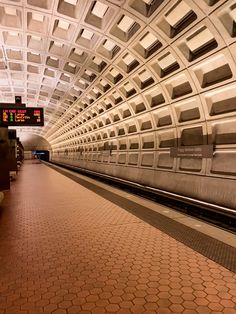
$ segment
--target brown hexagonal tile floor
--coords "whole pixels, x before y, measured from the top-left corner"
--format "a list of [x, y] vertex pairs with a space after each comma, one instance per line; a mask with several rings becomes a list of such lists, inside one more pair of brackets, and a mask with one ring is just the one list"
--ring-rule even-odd
[[44, 165], [26, 163], [5, 199], [1, 209], [0, 228], [0, 314], [41, 313], [67, 314], [74, 313], [138, 313], [159, 314], [176, 313], [195, 314], [220, 313], [231, 314], [236, 313], [236, 275], [129, 213], [113, 203]]

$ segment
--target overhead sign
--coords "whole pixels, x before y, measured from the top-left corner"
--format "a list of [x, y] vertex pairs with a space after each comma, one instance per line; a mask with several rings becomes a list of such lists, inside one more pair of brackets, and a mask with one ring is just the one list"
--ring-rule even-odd
[[213, 145], [200, 145], [198, 146], [186, 146], [172, 147], [170, 150], [170, 156], [173, 157], [179, 157], [198, 158], [212, 158], [213, 156]]
[[43, 108], [34, 107], [16, 108], [9, 108], [5, 107], [7, 108], [0, 108], [0, 125], [3, 126], [43, 126], [44, 124], [44, 119]]

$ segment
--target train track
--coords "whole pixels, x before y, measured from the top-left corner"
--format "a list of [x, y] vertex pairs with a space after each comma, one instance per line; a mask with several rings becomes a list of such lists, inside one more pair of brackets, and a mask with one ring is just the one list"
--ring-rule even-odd
[[89, 177], [95, 179], [113, 186], [127, 191], [133, 194], [138, 195], [151, 200], [157, 203], [167, 206], [171, 208], [179, 211], [186, 214], [208, 222], [219, 227], [232, 232], [236, 234], [236, 210], [203, 201], [172, 193], [167, 191], [161, 190], [147, 186], [142, 185], [131, 181], [124, 180], [119, 178], [96, 172], [78, 167], [62, 163], [54, 162], [50, 161], [49, 164], [56, 165], [61, 167]]

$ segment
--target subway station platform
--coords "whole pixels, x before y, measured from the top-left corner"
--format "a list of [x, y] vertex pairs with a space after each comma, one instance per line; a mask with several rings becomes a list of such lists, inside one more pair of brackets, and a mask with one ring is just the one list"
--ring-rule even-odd
[[[100, 183], [96, 187], [93, 181], [77, 174], [77, 182], [71, 178], [72, 174], [65, 175], [42, 163], [24, 163], [17, 180], [12, 184], [11, 190], [5, 194], [0, 213], [0, 314], [23, 314], [52, 313], [59, 314], [84, 313], [149, 313], [166, 314], [170, 313], [201, 314], [215, 313], [235, 314], [236, 310], [235, 239], [235, 235], [210, 226], [208, 232], [206, 225], [192, 218], [188, 218], [170, 209]], [[136, 209], [141, 212], [145, 207], [156, 214], [156, 225], [151, 223], [150, 212], [145, 222], [134, 213]], [[167, 227], [174, 229], [177, 236], [170, 236], [170, 231], [164, 232]], [[156, 227], [161, 220], [164, 226], [161, 231]], [[190, 229], [192, 223], [195, 229]]]

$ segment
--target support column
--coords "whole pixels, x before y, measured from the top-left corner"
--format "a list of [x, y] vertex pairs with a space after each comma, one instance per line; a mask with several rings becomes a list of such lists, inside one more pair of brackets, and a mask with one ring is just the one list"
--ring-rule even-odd
[[17, 145], [16, 134], [16, 130], [8, 130], [9, 148], [9, 156], [8, 162], [9, 166], [10, 176], [11, 180], [15, 179], [17, 174]]
[[0, 127], [0, 191], [10, 189], [10, 185], [9, 166], [8, 160], [9, 156], [9, 147], [8, 132], [8, 128]]

